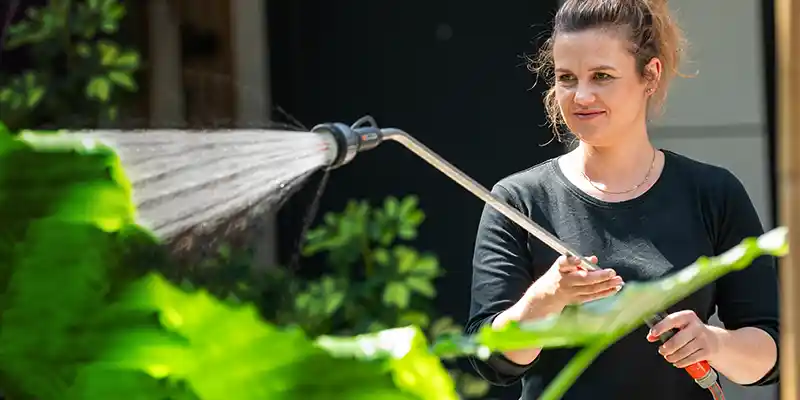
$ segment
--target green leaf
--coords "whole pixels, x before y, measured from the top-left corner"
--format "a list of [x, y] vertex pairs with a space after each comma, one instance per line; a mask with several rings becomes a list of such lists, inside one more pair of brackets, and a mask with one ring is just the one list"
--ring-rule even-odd
[[478, 335], [480, 343], [492, 350], [505, 351], [522, 348], [580, 346], [607, 337], [619, 337], [642, 325], [645, 318], [664, 310], [699, 289], [726, 274], [747, 267], [755, 258], [764, 254], [776, 256], [787, 254], [786, 229], [776, 228], [758, 239], [750, 238], [719, 256], [710, 258], [700, 258], [696, 262], [669, 276], [649, 282], [630, 282], [616, 295], [578, 306], [568, 307], [559, 315], [534, 322], [508, 326], [504, 329], [494, 331], [490, 329], [484, 330]]
[[87, 97], [91, 98], [96, 99], [102, 102], [106, 102], [109, 100], [111, 88], [111, 83], [108, 78], [102, 77], [94, 77], [88, 84], [86, 88], [86, 93]]
[[45, 89], [42, 87], [34, 87], [29, 90], [27, 97], [27, 107], [32, 109], [40, 103], [45, 94]]
[[[18, 398], [35, 398], [43, 400], [172, 399], [223, 399], [329, 400], [334, 393], [337, 397], [360, 400], [457, 400], [453, 382], [416, 327], [396, 329], [369, 336], [324, 338], [315, 343], [299, 330], [278, 328], [263, 321], [256, 307], [230, 305], [201, 289], [187, 293], [154, 272], [140, 274], [139, 265], [149, 260], [132, 256], [148, 256], [160, 248], [156, 239], [135, 223], [131, 188], [113, 151], [95, 142], [66, 134], [23, 133], [17, 138], [0, 141], [0, 236], [0, 282], [12, 289], [0, 292], [1, 317], [0, 322], [0, 387], [13, 389]], [[318, 286], [323, 293], [337, 293], [341, 280], [323, 277]]]
[[430, 317], [426, 313], [419, 311], [410, 310], [404, 312], [400, 315], [398, 320], [400, 325], [413, 325], [422, 328], [426, 328], [430, 323]]
[[389, 282], [384, 290], [383, 297], [383, 303], [388, 306], [393, 306], [400, 309], [404, 309], [407, 308], [410, 300], [410, 292], [408, 287], [403, 282]]
[[386, 249], [382, 248], [378, 248], [373, 251], [373, 258], [378, 265], [383, 266], [388, 266], [391, 262], [391, 256], [390, 252]]
[[436, 290], [433, 284], [428, 280], [424, 278], [412, 276], [406, 279], [405, 283], [412, 291], [417, 293], [425, 297], [430, 298], [434, 298], [436, 295]]
[[0, 219], [4, 222], [0, 228], [0, 286], [11, 289], [0, 292], [0, 355], [3, 384], [28, 394], [22, 398], [59, 399], [73, 400], [64, 393], [69, 377], [79, 375], [80, 367], [75, 361], [90, 359], [96, 355], [99, 343], [88, 344], [83, 339], [92, 324], [91, 316], [103, 309], [105, 300], [114, 287], [126, 252], [119, 248], [120, 241], [127, 240], [134, 217], [130, 185], [122, 173], [118, 158], [110, 149], [92, 141], [80, 141], [61, 134], [38, 134], [24, 132], [12, 139], [0, 140]]
[[401, 214], [399, 214], [400, 208], [400, 202], [396, 197], [390, 196], [385, 199], [384, 204], [384, 211], [387, 216], [391, 218], [395, 218]]
[[97, 48], [100, 54], [101, 58], [101, 66], [112, 66], [116, 65], [119, 61], [120, 54], [119, 47], [114, 43], [106, 41], [102, 41], [97, 44]]
[[132, 76], [127, 73], [117, 71], [113, 71], [108, 74], [108, 79], [123, 88], [133, 91], [137, 89], [136, 83]]
[[435, 337], [454, 334], [461, 334], [462, 328], [455, 323], [452, 317], [443, 317], [438, 319], [431, 325], [430, 330], [430, 334]]
[[226, 261], [230, 260], [232, 253], [232, 251], [231, 246], [227, 243], [223, 243], [218, 247], [217, 252], [219, 257]]
[[140, 58], [138, 53], [134, 51], [127, 51], [122, 53], [116, 60], [115, 65], [120, 68], [123, 68], [127, 70], [132, 70], [138, 68], [140, 64]]
[[559, 399], [577, 377], [601, 351], [642, 324], [645, 318], [662, 311], [704, 286], [724, 275], [748, 267], [754, 259], [763, 255], [782, 256], [788, 252], [787, 232], [786, 228], [777, 228], [757, 238], [744, 239], [741, 244], [718, 256], [709, 258], [700, 258], [696, 262], [669, 276], [649, 282], [629, 282], [617, 295], [577, 306], [569, 307], [559, 314], [524, 323], [512, 323], [500, 329], [485, 326], [474, 336], [466, 338], [455, 335], [445, 337], [435, 345], [438, 354], [447, 355], [467, 353], [485, 357], [492, 351], [502, 352], [527, 348], [586, 347], [563, 372], [541, 399]]
[[78, 55], [83, 58], [87, 58], [92, 55], [91, 54], [91, 50], [90, 46], [86, 43], [85, 42], [81, 42], [76, 45], [76, 46], [75, 50]]
[[412, 240], [416, 238], [417, 234], [417, 230], [414, 226], [403, 224], [397, 229], [397, 234], [401, 239], [406, 240]]
[[424, 337], [415, 328], [404, 328], [351, 338], [321, 337], [314, 343], [297, 330], [280, 330], [260, 320], [254, 307], [226, 305], [203, 292], [184, 294], [156, 275], [151, 275], [128, 289], [118, 304], [117, 310], [142, 311], [153, 310], [159, 313], [162, 327], [177, 338], [172, 340], [155, 330], [145, 335], [122, 332], [113, 340], [101, 360], [104, 365], [133, 370], [141, 370], [156, 378], [186, 381], [198, 398], [273, 399], [291, 399], [328, 400], [333, 389], [341, 398], [406, 400], [421, 399], [456, 399], [454, 385], [435, 356], [429, 352]]
[[414, 210], [404, 214], [405, 216], [405, 222], [410, 225], [416, 228], [425, 220], [425, 215], [423, 211], [419, 210]]
[[406, 327], [382, 331], [375, 334], [361, 335], [350, 338], [338, 338], [327, 336], [319, 337], [317, 344], [338, 357], [355, 357], [361, 359], [389, 359], [389, 365], [394, 381], [398, 387], [418, 399], [456, 400], [458, 398], [453, 381], [444, 369], [439, 359], [429, 352], [425, 337], [419, 329], [411, 327]]
[[417, 258], [413, 268], [413, 273], [416, 275], [428, 278], [430, 279], [438, 277], [441, 275], [441, 271], [439, 267], [439, 263], [436, 257], [432, 255], [427, 254]]
[[119, 112], [119, 108], [116, 106], [108, 106], [106, 110], [106, 114], [109, 121], [114, 121], [117, 119]]
[[414, 270], [418, 259], [418, 255], [416, 251], [408, 247], [404, 246], [396, 246], [393, 252], [395, 257], [397, 261], [397, 271], [401, 274], [405, 274], [410, 272]]
[[415, 211], [417, 211], [418, 203], [419, 205], [419, 200], [417, 196], [411, 195], [404, 197], [399, 207], [399, 211], [400, 215], [406, 216]]
[[299, 294], [295, 300], [296, 307], [308, 318], [320, 319], [324, 320], [328, 319], [342, 307], [347, 293], [347, 285], [346, 281], [328, 276], [324, 276], [318, 281], [309, 283], [306, 291]]

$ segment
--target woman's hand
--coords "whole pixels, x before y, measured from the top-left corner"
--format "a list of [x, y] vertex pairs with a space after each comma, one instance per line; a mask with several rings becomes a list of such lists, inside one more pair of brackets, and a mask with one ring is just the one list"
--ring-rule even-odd
[[[571, 304], [579, 304], [613, 295], [619, 291], [624, 283], [622, 279], [613, 269], [605, 269], [593, 271], [587, 271], [580, 267], [580, 259], [576, 257], [570, 257], [560, 256], [545, 275], [532, 285], [532, 290], [540, 290], [552, 296], [563, 306]], [[597, 263], [597, 256], [588, 257], [592, 263]]]
[[653, 327], [648, 334], [647, 340], [651, 342], [657, 341], [660, 335], [672, 329], [681, 330], [659, 348], [659, 352], [665, 359], [676, 367], [683, 368], [700, 361], [707, 361], [717, 353], [719, 348], [719, 339], [715, 333], [713, 328], [703, 323], [694, 311], [688, 310], [677, 312], [669, 315]]
[[[540, 318], [553, 313], [560, 313], [566, 305], [585, 302], [609, 296], [619, 291], [623, 283], [622, 279], [614, 271], [609, 269], [594, 271], [586, 271], [579, 267], [580, 261], [577, 257], [559, 257], [548, 271], [531, 285], [523, 296], [515, 305], [498, 315], [491, 325], [497, 330], [511, 321], [522, 321]], [[505, 357], [516, 364], [525, 365], [531, 364], [539, 354], [541, 349], [528, 349], [508, 352], [504, 353]], [[594, 263], [598, 262], [595, 256], [589, 258]]]

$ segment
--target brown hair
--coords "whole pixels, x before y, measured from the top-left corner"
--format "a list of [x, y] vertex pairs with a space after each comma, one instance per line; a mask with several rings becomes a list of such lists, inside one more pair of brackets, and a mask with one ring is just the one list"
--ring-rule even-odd
[[669, 83], [675, 75], [680, 75], [678, 69], [686, 42], [681, 29], [675, 21], [668, 8], [666, 0], [565, 0], [554, 18], [552, 35], [541, 49], [538, 55], [528, 67], [539, 76], [544, 76], [550, 86], [545, 95], [544, 99], [549, 121], [557, 135], [564, 124], [555, 96], [553, 69], [553, 45], [556, 35], [563, 33], [578, 32], [596, 28], [615, 30], [625, 35], [631, 44], [630, 50], [636, 59], [637, 69], [643, 78], [650, 79], [645, 68], [652, 58], [658, 57], [662, 64], [662, 71], [657, 90], [651, 97], [649, 106], [654, 110], [658, 110], [665, 100]]

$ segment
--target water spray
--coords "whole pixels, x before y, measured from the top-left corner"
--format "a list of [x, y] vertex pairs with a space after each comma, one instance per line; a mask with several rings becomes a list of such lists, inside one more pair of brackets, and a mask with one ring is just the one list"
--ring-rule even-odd
[[[560, 254], [579, 258], [581, 267], [586, 270], [596, 270], [600, 268], [516, 209], [496, 197], [486, 188], [407, 133], [395, 128], [379, 128], [373, 117], [365, 116], [358, 120], [351, 126], [341, 123], [323, 123], [312, 128], [312, 132], [326, 135], [329, 169], [335, 169], [351, 162], [358, 153], [372, 149], [387, 140], [398, 142], [509, 219]], [[718, 380], [718, 375], [707, 361], [701, 361], [684, 368], [699, 386], [710, 391], [715, 400], [724, 400], [724, 395]], [[659, 313], [645, 320], [647, 326], [651, 328], [666, 317], [666, 313]], [[677, 328], [660, 335], [659, 340], [664, 343], [677, 333]]]

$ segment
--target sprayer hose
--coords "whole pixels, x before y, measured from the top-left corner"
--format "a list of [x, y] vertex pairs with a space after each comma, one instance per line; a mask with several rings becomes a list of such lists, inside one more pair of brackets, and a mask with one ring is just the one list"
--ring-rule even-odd
[[725, 400], [725, 397], [720, 384], [718, 382], [713, 383], [708, 389], [711, 393], [713, 397], [714, 400]]

